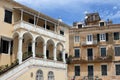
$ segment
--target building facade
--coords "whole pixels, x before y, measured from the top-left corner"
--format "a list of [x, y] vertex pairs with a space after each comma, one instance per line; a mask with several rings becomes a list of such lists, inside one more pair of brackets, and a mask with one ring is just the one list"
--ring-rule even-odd
[[18, 3], [12, 0], [0, 0], [0, 26], [1, 24], [0, 31], [0, 80], [62, 80], [67, 80], [67, 72], [66, 57], [68, 56], [69, 50], [69, 26], [58, 20], [56, 20], [48, 16], [34, 10]]
[[120, 24], [112, 24], [112, 21], [108, 20], [108, 21], [102, 21], [98, 13], [89, 13], [91, 14], [86, 14], [85, 21], [83, 22], [78, 22], [74, 23], [72, 28], [71, 28], [69, 32], [70, 36], [69, 38], [70, 46], [68, 65], [68, 79], [71, 80], [71, 79], [78, 80], [119, 80], [120, 78], [120, 40]]

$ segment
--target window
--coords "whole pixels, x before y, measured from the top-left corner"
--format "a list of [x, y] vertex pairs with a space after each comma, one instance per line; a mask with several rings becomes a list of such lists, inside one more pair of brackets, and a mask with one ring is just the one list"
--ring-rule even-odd
[[0, 47], [1, 45], [0, 49], [1, 47], [0, 51], [1, 53], [10, 54], [10, 53], [13, 54], [11, 53], [12, 51], [11, 52], [13, 43], [12, 41], [7, 39], [8, 38], [1, 38], [1, 43]]
[[93, 37], [90, 33], [88, 36], [87, 34], [87, 40], [88, 42], [92, 42], [93, 41]]
[[75, 66], [75, 70], [74, 68], [75, 72], [75, 76], [80, 76], [80, 66]]
[[114, 49], [115, 49], [115, 56], [120, 56], [120, 46], [116, 46]]
[[76, 58], [79, 58], [80, 56], [80, 49], [76, 49], [78, 48], [74, 49], [74, 54]]
[[101, 34], [97, 34], [97, 41], [108, 41], [108, 33], [103, 33]]
[[33, 19], [29, 19], [29, 23], [34, 24], [34, 20]]
[[100, 22], [100, 26], [104, 26], [104, 22]]
[[100, 34], [100, 41], [106, 41], [106, 34]]
[[76, 42], [80, 42], [80, 37], [78, 36], [74, 36], [74, 41]]
[[101, 65], [101, 73], [103, 76], [107, 75], [107, 65]]
[[64, 35], [64, 31], [60, 30], [60, 34], [63, 35]]
[[88, 48], [87, 50], [87, 54], [88, 60], [93, 60], [93, 48]]
[[117, 64], [115, 65], [116, 69], [116, 75], [120, 75], [120, 64]]
[[36, 74], [36, 80], [44, 80], [43, 77], [43, 72], [40, 70], [38, 70]]
[[48, 80], [54, 80], [54, 74], [51, 70], [48, 74]]
[[82, 28], [82, 24], [78, 24], [78, 28]]
[[50, 26], [48, 25], [47, 24], [46, 29], [50, 30]]
[[119, 40], [120, 37], [119, 32], [114, 32], [114, 40]]
[[4, 22], [11, 23], [12, 23], [12, 12], [11, 11], [5, 10], [5, 13]]
[[106, 55], [106, 49], [107, 48], [104, 47], [100, 48], [101, 53], [101, 57], [105, 57]]

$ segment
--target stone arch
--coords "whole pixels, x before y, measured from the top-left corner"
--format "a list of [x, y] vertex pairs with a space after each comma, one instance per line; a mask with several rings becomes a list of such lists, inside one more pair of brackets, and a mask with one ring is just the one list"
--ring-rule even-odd
[[32, 33], [30, 32], [26, 32], [28, 31], [25, 32], [22, 34], [23, 38], [22, 42], [22, 46], [23, 58], [22, 56], [23, 60], [24, 60], [31, 56], [32, 56], [33, 52], [32, 54], [32, 42], [34, 38], [33, 37]]
[[35, 44], [35, 49], [36, 57], [43, 58], [43, 48], [45, 40], [42, 36], [36, 36], [35, 41], [36, 41]]
[[56, 45], [56, 49], [57, 59], [58, 61], [62, 61], [63, 59], [62, 60], [62, 55], [64, 48], [64, 44], [62, 42], [58, 42]]
[[19, 38], [20, 34], [20, 33], [16, 31], [17, 32], [14, 32], [12, 36], [13, 38], [14, 39], [17, 35]]
[[33, 34], [30, 32], [26, 31], [22, 33], [23, 38], [25, 34], [28, 34], [30, 38], [31, 36], [31, 39], [34, 39]]
[[17, 60], [18, 53], [17, 55], [18, 51], [18, 44], [20, 33], [17, 31], [12, 34], [13, 39], [12, 44], [12, 49], [11, 47], [12, 50], [12, 54], [11, 59], [14, 63], [15, 60]]
[[46, 43], [47, 46], [46, 51], [46, 55], [48, 59], [52, 59], [53, 61], [53, 51], [55, 44], [55, 43], [52, 39], [48, 39]]

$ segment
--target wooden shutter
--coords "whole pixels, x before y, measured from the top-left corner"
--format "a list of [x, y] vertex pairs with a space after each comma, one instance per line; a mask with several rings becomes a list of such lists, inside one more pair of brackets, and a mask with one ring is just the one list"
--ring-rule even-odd
[[0, 36], [0, 54], [2, 52], [1, 49], [2, 43], [1, 45], [2, 41], [2, 38]]
[[97, 41], [99, 42], [100, 41], [99, 34], [97, 34]]
[[13, 51], [13, 39], [11, 42], [11, 46], [10, 44], [11, 48], [10, 51], [10, 55], [12, 55]]
[[108, 33], [106, 33], [106, 41], [108, 41]]

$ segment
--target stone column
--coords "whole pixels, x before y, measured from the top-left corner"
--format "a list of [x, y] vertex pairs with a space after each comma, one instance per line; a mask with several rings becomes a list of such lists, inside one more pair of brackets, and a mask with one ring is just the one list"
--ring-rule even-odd
[[32, 47], [33, 59], [35, 56], [35, 40], [33, 40], [32, 43]]
[[54, 61], [57, 61], [56, 50], [56, 46], [54, 46], [54, 51], [53, 49], [54, 53]]
[[23, 10], [21, 10], [21, 21], [23, 21]]
[[18, 54], [17, 52], [18, 56], [17, 55], [19, 62], [20, 65], [22, 62], [22, 41], [23, 37], [19, 37], [18, 42]]
[[43, 51], [44, 59], [47, 59], [46, 54], [46, 46], [47, 46], [45, 42], [43, 46]]
[[65, 56], [65, 49], [63, 49], [62, 54], [62, 58], [64, 63], [66, 63]]
[[36, 16], [34, 14], [34, 27], [37, 27], [35, 26], [36, 24]]
[[11, 41], [9, 41], [8, 53], [9, 54], [10, 54], [11, 48]]

